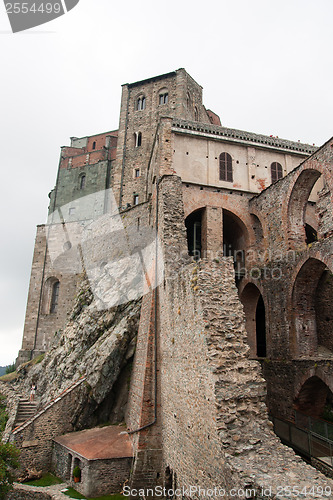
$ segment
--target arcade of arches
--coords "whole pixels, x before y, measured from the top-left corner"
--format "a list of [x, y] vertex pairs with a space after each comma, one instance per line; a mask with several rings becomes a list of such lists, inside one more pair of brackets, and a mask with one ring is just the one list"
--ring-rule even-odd
[[[243, 220], [231, 210], [231, 203], [227, 208], [202, 206], [188, 215], [185, 221], [189, 254], [195, 258], [210, 257], [209, 250], [214, 250], [213, 255], [233, 256], [235, 268], [235, 279], [245, 316], [249, 355], [261, 363], [267, 386], [267, 398], [268, 410], [274, 416], [293, 420], [294, 410], [319, 418], [328, 418], [329, 409], [333, 404], [332, 392], [323, 380], [333, 380], [333, 247], [332, 243], [333, 223], [331, 197], [326, 174], [324, 180], [322, 173], [314, 168], [312, 163], [310, 169], [302, 168], [292, 176], [287, 176], [268, 188], [264, 194], [250, 200], [249, 209]], [[249, 256], [253, 247], [263, 253], [262, 261], [255, 263], [263, 273], [256, 277], [250, 274], [251, 264]], [[296, 390], [300, 379], [305, 380], [301, 389]]]

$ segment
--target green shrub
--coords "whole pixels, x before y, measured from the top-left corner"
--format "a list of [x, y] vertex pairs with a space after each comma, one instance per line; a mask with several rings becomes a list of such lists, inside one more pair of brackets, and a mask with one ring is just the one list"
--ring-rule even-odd
[[5, 429], [8, 418], [8, 416], [6, 412], [6, 397], [0, 394], [0, 437], [1, 439], [1, 434], [4, 430]]
[[80, 479], [81, 477], [81, 470], [79, 466], [76, 466], [73, 471], [73, 475], [74, 479], [75, 477]]
[[7, 492], [12, 489], [12, 485], [14, 480], [12, 470], [18, 468], [19, 464], [18, 460], [19, 452], [13, 445], [9, 444], [0, 443], [0, 499], [6, 498]]

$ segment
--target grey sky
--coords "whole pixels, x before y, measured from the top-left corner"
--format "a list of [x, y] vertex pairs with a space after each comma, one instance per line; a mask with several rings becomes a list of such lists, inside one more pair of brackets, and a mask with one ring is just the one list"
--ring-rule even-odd
[[118, 128], [121, 85], [184, 67], [204, 89], [204, 104], [221, 116], [222, 125], [320, 145], [332, 136], [332, 31], [333, 3], [329, 0], [283, 0], [273, 2], [268, 0], [212, 0], [208, 2], [180, 0], [161, 2], [150, 0], [115, 2], [108, 0], [80, 0], [79, 4], [66, 15], [40, 27], [12, 35], [3, 2], [0, 6], [1, 118], [1, 229], [0, 366], [14, 361], [21, 342], [36, 224], [45, 222], [48, 203], [47, 195], [54, 185], [61, 146], [69, 143], [69, 136], [83, 136]]

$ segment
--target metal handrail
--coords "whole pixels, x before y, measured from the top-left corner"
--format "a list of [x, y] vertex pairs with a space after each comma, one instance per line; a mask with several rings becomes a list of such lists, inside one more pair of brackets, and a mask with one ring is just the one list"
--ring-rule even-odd
[[[330, 423], [324, 420], [315, 418], [305, 414], [296, 410], [295, 410], [294, 414], [295, 418], [295, 425], [300, 428], [303, 428], [307, 430], [312, 434], [320, 437], [332, 443], [333, 443], [333, 424]], [[305, 420], [307, 421], [307, 425], [301, 424]]]

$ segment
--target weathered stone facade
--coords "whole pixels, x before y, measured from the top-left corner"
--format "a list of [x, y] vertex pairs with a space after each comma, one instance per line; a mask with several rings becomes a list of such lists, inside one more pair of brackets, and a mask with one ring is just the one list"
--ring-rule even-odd
[[[45, 227], [38, 230], [28, 301], [26, 327], [19, 359], [23, 360], [48, 348], [55, 331], [63, 327], [71, 307], [80, 274], [87, 271], [87, 263], [107, 271], [125, 255], [122, 239], [129, 241], [135, 227], [139, 245], [145, 230], [156, 231], [160, 244], [155, 247], [155, 256], [144, 269], [149, 285], [143, 293], [139, 329], [126, 416], [129, 435], [133, 438], [135, 459], [131, 479], [132, 487], [163, 485], [210, 488], [221, 486], [231, 496], [231, 489], [253, 488], [257, 498], [288, 498], [281, 479], [293, 488], [331, 487], [331, 483], [278, 442], [268, 418], [265, 399], [271, 416], [291, 420], [295, 410], [320, 418], [333, 402], [332, 356], [333, 188], [333, 140], [328, 141], [322, 148], [222, 127], [217, 116], [202, 105], [202, 88], [181, 68], [168, 74], [123, 86], [119, 131], [80, 139], [73, 138], [71, 148], [63, 148], [56, 187], [51, 196], [51, 205], [61, 213], [64, 205], [69, 212], [63, 219], [54, 219], [48, 229], [58, 228], [52, 238], [67, 246], [55, 264], [45, 239]], [[70, 239], [74, 223], [93, 232], [96, 216], [104, 217], [100, 231], [90, 243]], [[83, 212], [76, 209], [80, 194], [93, 195], [106, 188], [103, 197], [90, 198]], [[121, 236], [107, 238], [103, 229], [116, 218]], [[57, 304], [54, 308], [54, 288], [46, 294], [49, 278], [59, 281]], [[74, 252], [80, 265], [70, 273], [66, 267]], [[140, 252], [133, 244], [129, 253], [133, 260]], [[84, 312], [81, 321], [93, 328], [91, 320]], [[164, 263], [164, 279], [159, 280], [160, 263]], [[112, 189], [117, 211], [112, 205], [108, 188]], [[62, 263], [67, 272], [56, 273]], [[105, 351], [113, 348], [111, 343], [105, 342]], [[122, 273], [121, 281], [130, 279]], [[193, 490], [189, 496], [200, 496]]]

